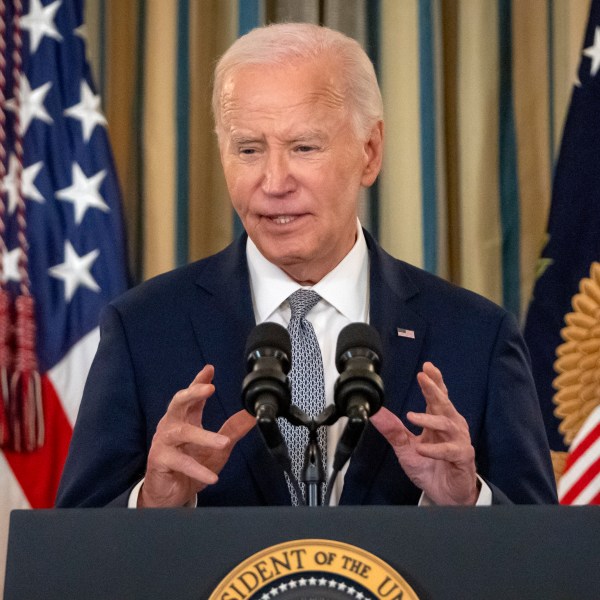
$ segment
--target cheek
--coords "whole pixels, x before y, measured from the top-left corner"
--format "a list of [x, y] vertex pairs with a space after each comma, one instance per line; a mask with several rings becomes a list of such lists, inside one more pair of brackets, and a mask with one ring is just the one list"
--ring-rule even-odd
[[238, 189], [234, 191], [230, 190], [230, 194], [232, 205], [234, 209], [244, 223], [248, 217], [249, 211], [249, 203], [245, 195]]
[[354, 205], [360, 190], [360, 178], [355, 169], [343, 168], [348, 165], [338, 166], [330, 170], [326, 177], [322, 179], [319, 187], [324, 200], [326, 198], [327, 208], [340, 216], [348, 210]]
[[362, 155], [356, 152], [356, 149], [349, 147], [341, 154], [332, 166], [330, 170], [330, 178], [336, 181], [332, 182], [341, 189], [349, 189], [359, 186], [363, 169], [363, 162]]
[[232, 168], [228, 168], [224, 170], [226, 183], [233, 204], [236, 209], [239, 205], [244, 203], [244, 200], [248, 187], [246, 180], [239, 171], [238, 169]]
[[258, 184], [260, 180], [260, 166], [257, 164], [241, 164], [232, 160], [223, 169], [228, 188], [233, 192], [234, 190], [239, 195], [247, 192], [255, 188]]

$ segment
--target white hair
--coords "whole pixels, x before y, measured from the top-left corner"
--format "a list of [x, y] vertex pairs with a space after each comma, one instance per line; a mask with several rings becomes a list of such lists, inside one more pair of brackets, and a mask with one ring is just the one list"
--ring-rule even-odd
[[333, 58], [339, 65], [344, 97], [356, 134], [362, 137], [368, 135], [374, 125], [383, 118], [383, 104], [373, 65], [357, 41], [337, 31], [321, 26], [305, 23], [280, 23], [254, 29], [236, 40], [220, 59], [216, 65], [212, 99], [212, 106], [218, 136], [222, 125], [221, 116], [222, 90], [227, 77], [247, 65], [267, 65], [284, 66], [294, 61], [309, 61], [325, 55]]

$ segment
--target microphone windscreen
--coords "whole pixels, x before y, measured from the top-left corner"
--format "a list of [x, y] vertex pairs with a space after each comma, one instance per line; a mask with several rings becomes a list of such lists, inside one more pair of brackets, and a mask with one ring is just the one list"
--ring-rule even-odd
[[247, 357], [256, 350], [268, 348], [281, 351], [290, 359], [292, 351], [290, 337], [287, 329], [279, 324], [270, 322], [265, 322], [256, 326], [251, 332], [247, 339], [246, 345], [245, 356]]
[[336, 353], [336, 367], [340, 373], [343, 369], [342, 358], [346, 352], [355, 349], [364, 349], [369, 350], [376, 354], [379, 361], [381, 361], [382, 351], [382, 344], [380, 336], [377, 330], [369, 324], [357, 322], [349, 324], [342, 329], [337, 340]]

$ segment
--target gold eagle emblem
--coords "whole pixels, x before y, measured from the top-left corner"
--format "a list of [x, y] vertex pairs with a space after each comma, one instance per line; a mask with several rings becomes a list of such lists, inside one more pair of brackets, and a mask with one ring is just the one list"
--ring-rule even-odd
[[[579, 286], [579, 292], [572, 297], [572, 311], [565, 315], [565, 326], [561, 331], [561, 336], [564, 341], [556, 350], [557, 359], [554, 363], [554, 369], [557, 375], [553, 382], [553, 386], [556, 391], [553, 400], [556, 406], [554, 413], [561, 421], [559, 429], [566, 445], [570, 445], [580, 428], [592, 411], [600, 402], [600, 262], [593, 262], [590, 269], [590, 276], [582, 279]], [[560, 456], [553, 456], [556, 473], [558, 463], [563, 462]]]

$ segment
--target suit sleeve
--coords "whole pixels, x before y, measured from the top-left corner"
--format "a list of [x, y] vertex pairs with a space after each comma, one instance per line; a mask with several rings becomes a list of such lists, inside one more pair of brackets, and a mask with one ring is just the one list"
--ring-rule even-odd
[[492, 488], [492, 504], [511, 502], [529, 504], [557, 502], [555, 483], [548, 444], [535, 387], [531, 372], [529, 355], [515, 318], [507, 313], [502, 320], [490, 359], [488, 383], [488, 400], [483, 421], [483, 430], [476, 444], [477, 470]]
[[87, 379], [56, 501], [56, 507], [99, 507], [110, 503], [117, 506], [127, 506], [127, 499], [131, 489], [143, 476], [146, 464], [147, 438], [144, 416], [139, 405], [130, 353], [119, 314], [115, 308], [109, 305], [103, 312], [100, 328], [101, 341]]

